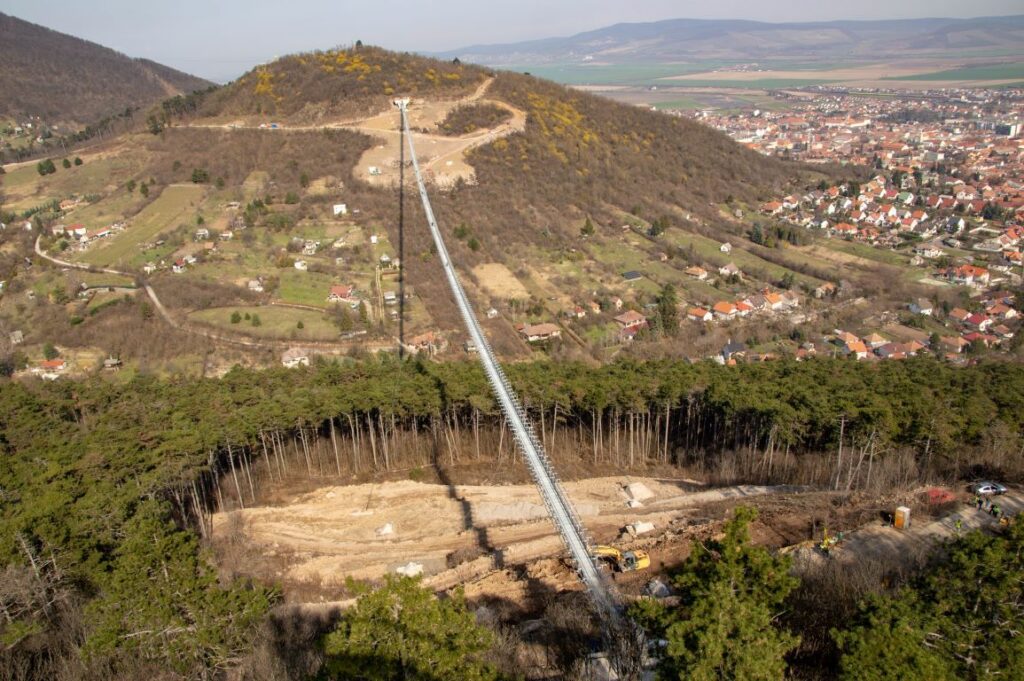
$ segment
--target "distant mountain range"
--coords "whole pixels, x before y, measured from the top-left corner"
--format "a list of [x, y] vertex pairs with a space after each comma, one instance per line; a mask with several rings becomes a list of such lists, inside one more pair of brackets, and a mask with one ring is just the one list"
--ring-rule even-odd
[[132, 58], [105, 47], [0, 13], [0, 115], [14, 116], [37, 115], [48, 121], [85, 124], [132, 106], [145, 106], [174, 95], [208, 87], [209, 82], [148, 60]]
[[688, 61], [699, 60], [756, 60], [774, 58], [884, 58], [892, 56], [936, 55], [949, 56], [991, 56], [1024, 55], [1024, 15], [965, 19], [932, 18], [874, 21], [840, 21], [805, 23], [769, 23], [740, 20], [675, 19], [646, 23], [623, 23], [570, 36], [507, 44], [475, 45], [435, 55], [494, 66], [575, 63], [586, 61], [610, 63]]

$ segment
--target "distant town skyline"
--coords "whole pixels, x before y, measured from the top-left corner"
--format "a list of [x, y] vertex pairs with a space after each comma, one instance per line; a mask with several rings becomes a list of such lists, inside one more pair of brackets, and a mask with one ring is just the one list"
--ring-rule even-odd
[[301, 0], [284, 4], [262, 0], [182, 1], [164, 4], [139, 3], [135, 0], [104, 0], [84, 3], [79, 0], [4, 0], [0, 10], [16, 17], [107, 46], [133, 57], [145, 57], [201, 77], [221, 82], [235, 78], [254, 65], [281, 55], [362, 41], [397, 50], [424, 52], [450, 50], [476, 44], [505, 43], [576, 34], [621, 22], [644, 22], [678, 18], [735, 19], [781, 22], [995, 16], [1024, 13], [1019, 0], [979, 0], [970, 4], [948, 0], [865, 0], [854, 4], [799, 0], [784, 1], [722, 0], [713, 4], [664, 0], [643, 0], [632, 3], [603, 0], [546, 0], [488, 1], [450, 0], [442, 4], [380, 0], [370, 3], [347, 0]]

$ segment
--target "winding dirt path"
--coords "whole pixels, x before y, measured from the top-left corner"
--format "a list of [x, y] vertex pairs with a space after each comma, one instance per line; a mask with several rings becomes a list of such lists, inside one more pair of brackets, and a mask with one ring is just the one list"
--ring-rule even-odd
[[[433, 129], [456, 107], [476, 103], [493, 104], [511, 113], [510, 119], [492, 129], [480, 130], [460, 136], [447, 136], [435, 133], [416, 132], [422, 168], [427, 178], [443, 189], [452, 186], [460, 179], [471, 183], [475, 181], [475, 171], [465, 160], [466, 153], [477, 147], [524, 130], [526, 123], [526, 113], [502, 101], [487, 98], [486, 94], [494, 80], [493, 76], [483, 81], [474, 92], [460, 99], [439, 101], [412, 100], [408, 108], [411, 128]], [[352, 171], [357, 179], [379, 186], [394, 186], [398, 183], [400, 130], [398, 110], [388, 110], [368, 118], [336, 121], [315, 125], [285, 125], [274, 129], [256, 124], [239, 122], [227, 123], [189, 123], [185, 127], [221, 129], [252, 129], [274, 134], [314, 132], [326, 129], [345, 129], [367, 134], [379, 143], [364, 153]]]

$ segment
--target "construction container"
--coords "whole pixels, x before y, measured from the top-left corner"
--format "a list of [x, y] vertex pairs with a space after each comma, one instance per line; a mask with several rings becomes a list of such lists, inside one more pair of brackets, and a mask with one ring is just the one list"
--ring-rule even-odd
[[910, 507], [902, 506], [896, 508], [894, 518], [894, 527], [898, 529], [905, 529], [910, 526], [911, 518], [911, 512]]

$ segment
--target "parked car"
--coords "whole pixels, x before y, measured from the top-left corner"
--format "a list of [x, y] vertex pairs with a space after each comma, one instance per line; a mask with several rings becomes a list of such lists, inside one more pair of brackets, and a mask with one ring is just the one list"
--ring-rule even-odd
[[972, 492], [977, 495], [1000, 495], [1005, 494], [1008, 490], [1004, 485], [990, 481], [982, 481], [974, 484], [971, 487]]

